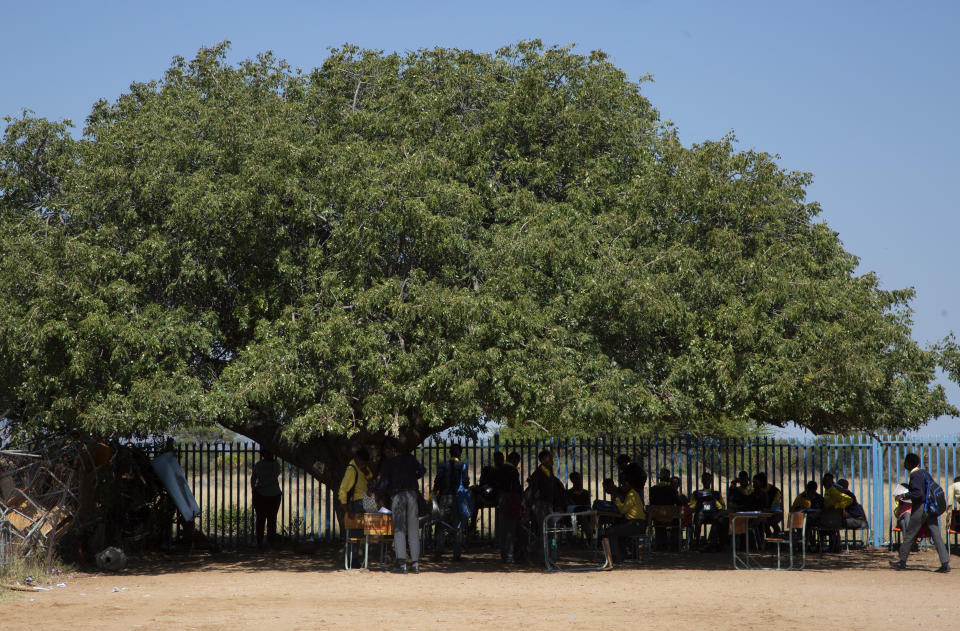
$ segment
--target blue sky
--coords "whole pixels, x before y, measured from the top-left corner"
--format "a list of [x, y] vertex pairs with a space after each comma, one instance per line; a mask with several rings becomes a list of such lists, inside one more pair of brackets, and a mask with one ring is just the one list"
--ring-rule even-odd
[[[914, 3], [878, 1], [820, 2], [613, 1], [575, 2], [286, 2], [17, 2], [0, 0], [0, 56], [0, 115], [16, 114], [24, 106], [48, 118], [70, 118], [80, 126], [95, 99], [115, 99], [132, 82], [159, 78], [175, 54], [190, 58], [200, 47], [231, 40], [234, 61], [270, 49], [296, 67], [309, 69], [321, 64], [329, 47], [348, 43], [390, 51], [445, 46], [488, 51], [524, 39], [540, 38], [547, 44], [575, 43], [582, 52], [601, 48], [632, 78], [655, 75], [642, 89], [664, 117], [675, 123], [685, 144], [716, 138], [733, 131], [743, 147], [779, 154], [782, 166], [815, 174], [809, 197], [822, 203], [822, 219], [838, 232], [847, 249], [861, 258], [861, 271], [875, 271], [886, 288], [915, 287], [915, 339], [926, 344], [960, 329], [960, 296], [954, 243], [960, 233], [960, 216], [954, 194], [960, 171], [960, 3], [945, 1]], [[926, 433], [958, 433], [960, 420], [940, 419], [927, 426]], [[960, 406], [960, 387], [945, 381], [950, 399]]]

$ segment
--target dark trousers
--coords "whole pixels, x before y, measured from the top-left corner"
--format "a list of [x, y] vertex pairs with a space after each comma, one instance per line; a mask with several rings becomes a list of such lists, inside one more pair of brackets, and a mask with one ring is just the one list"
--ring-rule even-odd
[[519, 499], [513, 499], [504, 494], [498, 500], [496, 511], [496, 535], [502, 560], [506, 562], [513, 562], [515, 558], [514, 551], [519, 519], [513, 505], [519, 505]]
[[725, 548], [728, 539], [729, 527], [729, 515], [727, 511], [705, 511], [695, 517], [695, 523], [705, 528], [706, 525], [710, 525], [710, 534], [709, 543], [721, 549]]
[[609, 538], [612, 560], [615, 562], [622, 562], [625, 557], [624, 544], [623, 540], [632, 536], [642, 535], [646, 533], [647, 529], [647, 524], [645, 520], [629, 520], [610, 527], [606, 531], [605, 535]]
[[[453, 558], [458, 560], [462, 554], [463, 532], [464, 524], [459, 508], [456, 495], [440, 495], [437, 500], [443, 514], [443, 521], [453, 529], [449, 533], [452, 538]], [[444, 551], [446, 540], [448, 533], [446, 527], [438, 525], [436, 529], [436, 546], [434, 552], [434, 556], [440, 556]]]
[[[360, 542], [350, 543], [351, 567], [359, 567], [362, 563], [363, 547]], [[345, 513], [357, 514], [365, 512], [364, 511], [362, 498], [357, 500], [349, 501], [345, 506]], [[347, 537], [363, 537], [363, 529], [351, 529], [346, 531]], [[346, 522], [341, 520], [341, 526]]]
[[942, 566], [949, 564], [950, 556], [942, 538], [937, 516], [929, 515], [920, 507], [911, 512], [910, 519], [904, 532], [899, 552], [899, 558], [902, 563], [906, 563], [913, 543], [923, 525], [927, 525], [929, 529]]
[[282, 494], [274, 496], [269, 496], [263, 495], [254, 490], [253, 493], [253, 505], [255, 514], [257, 546], [262, 546], [264, 537], [264, 530], [266, 524], [268, 535], [268, 541], [273, 541], [276, 539], [277, 527], [277, 516], [282, 500]]

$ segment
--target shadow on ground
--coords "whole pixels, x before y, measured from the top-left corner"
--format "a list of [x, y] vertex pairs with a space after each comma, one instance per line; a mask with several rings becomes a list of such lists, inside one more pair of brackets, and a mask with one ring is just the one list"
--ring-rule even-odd
[[[153, 554], [132, 558], [128, 567], [120, 575], [156, 575], [172, 573], [214, 571], [221, 572], [248, 572], [271, 571], [300, 572], [344, 572], [342, 547], [336, 544], [318, 543], [293, 546], [263, 552], [251, 549], [228, 550], [216, 553], [196, 552], [189, 554]], [[668, 570], [732, 571], [732, 554], [728, 551], [713, 553], [687, 552], [653, 552], [644, 563], [623, 564], [613, 569], [619, 572], [636, 572]], [[494, 573], [546, 573], [543, 564], [504, 565], [493, 546], [474, 546], [464, 553], [464, 560], [456, 563], [447, 558], [437, 561], [422, 559], [420, 571], [435, 573], [485, 572]], [[883, 549], [868, 548], [839, 554], [808, 554], [805, 571], [869, 570], [889, 572], [888, 561], [896, 559], [895, 555]], [[588, 567], [594, 562], [586, 549], [573, 548], [561, 550], [561, 562]], [[910, 570], [928, 571], [938, 566], [934, 553], [912, 554]], [[751, 555], [752, 559], [767, 567], [776, 565], [776, 554]], [[389, 567], [381, 567], [376, 560], [380, 558], [377, 552], [367, 571], [387, 571]]]

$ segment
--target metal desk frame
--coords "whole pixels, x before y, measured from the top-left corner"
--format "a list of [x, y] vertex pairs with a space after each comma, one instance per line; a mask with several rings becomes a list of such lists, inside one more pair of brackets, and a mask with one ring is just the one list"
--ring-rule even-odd
[[[738, 512], [730, 513], [730, 530], [732, 541], [732, 556], [734, 569], [775, 569], [765, 567], [751, 562], [749, 549], [750, 545], [749, 539], [750, 533], [750, 521], [756, 519], [767, 519], [775, 514], [771, 512], [750, 511], [748, 512]], [[736, 525], [738, 521], [743, 521], [745, 524], [742, 534], [746, 537], [745, 554], [742, 558], [737, 554], [737, 547], [736, 542], [738, 534]]]
[[[590, 517], [597, 519], [597, 511], [564, 512], [554, 512], [545, 516], [542, 526], [542, 541], [545, 566], [548, 571], [562, 571], [569, 572], [606, 570], [612, 568], [612, 561], [610, 557], [608, 547], [601, 545], [600, 549], [605, 561], [599, 566], [565, 567], [556, 562], [551, 556], [551, 543], [561, 534], [576, 534], [578, 530], [577, 518]], [[566, 518], [570, 518], [570, 524], [561, 524], [557, 522]]]

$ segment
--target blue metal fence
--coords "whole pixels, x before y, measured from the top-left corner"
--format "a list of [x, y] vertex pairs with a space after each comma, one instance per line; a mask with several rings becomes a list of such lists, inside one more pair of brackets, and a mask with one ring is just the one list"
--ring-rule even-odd
[[[802, 491], [807, 480], [819, 481], [824, 473], [832, 472], [837, 479], [846, 478], [866, 511], [870, 524], [869, 542], [878, 547], [889, 540], [893, 523], [892, 488], [907, 477], [901, 466], [904, 456], [911, 451], [920, 455], [924, 466], [944, 487], [959, 474], [960, 441], [956, 438], [852, 437], [823, 437], [809, 440], [710, 438], [641, 439], [614, 437], [528, 440], [504, 440], [498, 436], [464, 444], [463, 462], [467, 463], [472, 482], [477, 480], [483, 467], [492, 463], [494, 451], [520, 454], [522, 480], [535, 470], [538, 451], [548, 448], [554, 455], [556, 475], [567, 485], [570, 472], [579, 471], [592, 500], [602, 496], [602, 479], [616, 476], [616, 455], [626, 453], [648, 470], [650, 484], [654, 483], [658, 469], [667, 468], [680, 479], [684, 494], [699, 487], [700, 475], [707, 470], [714, 474], [716, 489], [726, 489], [741, 469], [749, 473], [766, 472], [770, 481], [782, 490], [786, 507]], [[226, 545], [243, 545], [253, 543], [252, 502], [248, 489], [251, 470], [258, 457], [257, 446], [247, 443], [176, 444], [176, 453], [203, 511], [200, 527]], [[334, 491], [287, 462], [283, 465], [284, 500], [279, 521], [282, 532], [291, 537], [337, 540], [341, 537], [333, 507]], [[421, 486], [426, 496], [439, 463], [446, 459], [446, 443], [426, 442], [414, 452], [427, 469]], [[478, 514], [477, 531], [481, 539], [493, 538], [493, 515], [488, 508]]]

